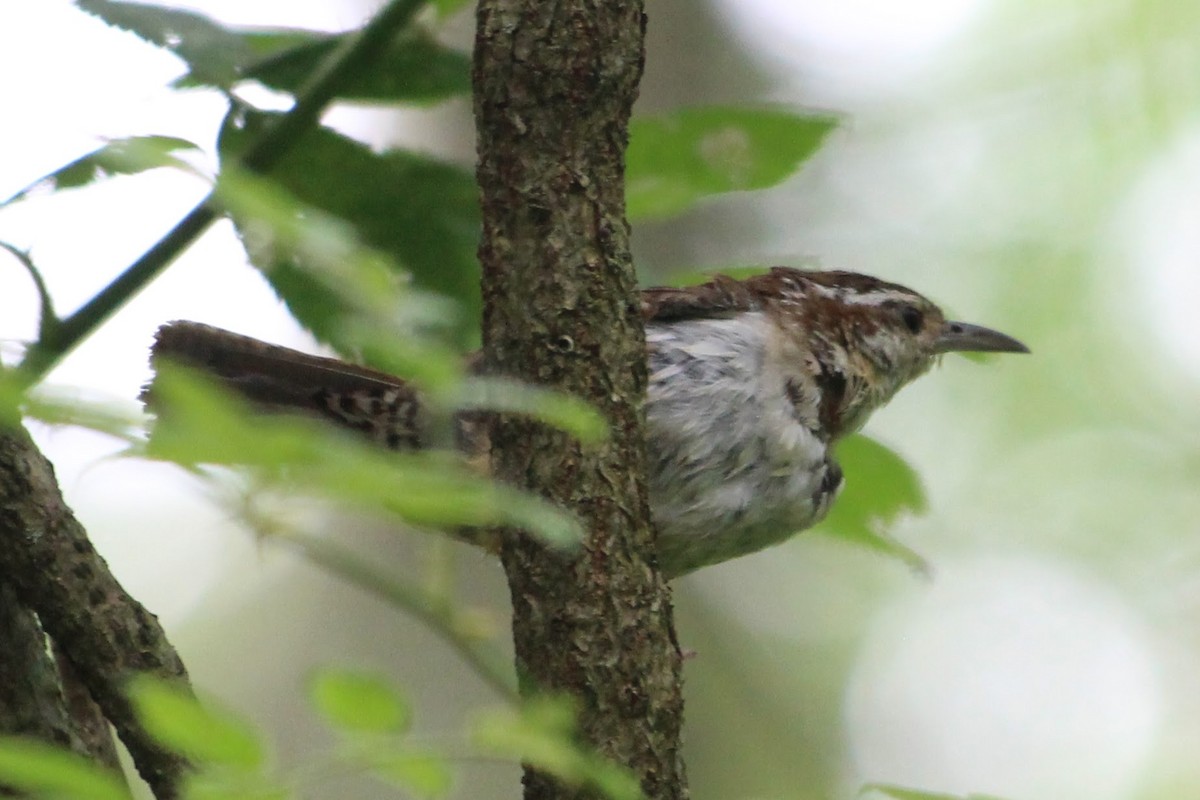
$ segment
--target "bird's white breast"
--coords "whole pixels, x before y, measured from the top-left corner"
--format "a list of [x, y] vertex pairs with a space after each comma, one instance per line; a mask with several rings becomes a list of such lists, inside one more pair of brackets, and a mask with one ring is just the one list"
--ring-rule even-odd
[[667, 574], [675, 575], [771, 545], [818, 521], [827, 509], [840, 482], [840, 470], [828, 460], [827, 445], [810, 429], [814, 421], [797, 412], [796, 394], [816, 393], [816, 386], [798, 364], [782, 364], [777, 330], [762, 312], [750, 312], [723, 319], [704, 319], [652, 324], [647, 327], [650, 374], [647, 410], [650, 500], [660, 533], [660, 561]]

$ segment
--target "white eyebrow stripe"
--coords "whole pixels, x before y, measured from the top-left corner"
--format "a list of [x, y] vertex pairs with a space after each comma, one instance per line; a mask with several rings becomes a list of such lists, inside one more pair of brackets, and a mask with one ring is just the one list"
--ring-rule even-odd
[[876, 307], [881, 306], [889, 302], [915, 302], [918, 298], [914, 294], [891, 289], [884, 289], [861, 293], [847, 292], [842, 298], [848, 302], [861, 306]]

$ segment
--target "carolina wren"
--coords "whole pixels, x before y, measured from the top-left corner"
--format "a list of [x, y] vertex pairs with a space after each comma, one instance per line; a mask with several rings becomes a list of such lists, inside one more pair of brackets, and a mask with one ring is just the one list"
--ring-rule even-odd
[[[838, 439], [856, 430], [903, 386], [929, 369], [940, 354], [957, 351], [1029, 352], [1021, 342], [989, 328], [946, 320], [936, 305], [908, 288], [856, 273], [779, 268], [741, 281], [722, 276], [694, 287], [646, 289], [641, 293], [649, 362], [649, 387], [645, 406], [650, 506], [659, 532], [659, 565], [670, 578], [775, 544], [821, 521], [844, 481], [833, 451]], [[391, 448], [418, 447], [421, 439], [420, 397], [405, 381], [377, 371], [268, 344], [196, 323], [175, 321], [160, 328], [151, 355], [207, 370], [225, 385], [266, 409], [314, 414], [352, 428]], [[487, 437], [466, 436], [468, 447], [483, 447]]]

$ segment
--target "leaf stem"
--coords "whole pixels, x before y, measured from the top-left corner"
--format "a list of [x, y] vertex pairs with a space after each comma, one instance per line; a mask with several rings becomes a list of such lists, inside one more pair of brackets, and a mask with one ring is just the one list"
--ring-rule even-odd
[[520, 699], [510, 675], [509, 663], [497, 653], [482, 645], [477, 639], [462, 631], [454, 609], [451, 605], [434, 599], [427, 593], [409, 586], [343, 549], [329, 544], [318, 537], [293, 530], [274, 539], [299, 550], [309, 561], [406, 611], [424, 623], [457, 651], [482, 679], [508, 701], [515, 703]]
[[[252, 142], [239, 159], [241, 168], [265, 174], [315, 125], [345, 79], [369, 63], [400, 29], [406, 27], [425, 0], [391, 0], [370, 22], [329, 56], [297, 93], [296, 102], [289, 112]], [[51, 369], [116, 311], [148, 284], [206, 230], [220, 214], [210, 194], [128, 268], [84, 305], [32, 344], [18, 368], [21, 383], [26, 386], [40, 382]]]

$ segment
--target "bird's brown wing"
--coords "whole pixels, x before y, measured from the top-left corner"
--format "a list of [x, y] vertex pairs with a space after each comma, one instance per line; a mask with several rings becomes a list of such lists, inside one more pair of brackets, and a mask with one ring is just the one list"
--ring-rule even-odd
[[693, 319], [726, 317], [738, 312], [759, 309], [762, 305], [757, 293], [745, 282], [719, 274], [706, 284], [681, 288], [664, 287], [644, 289], [641, 293], [641, 309], [644, 322], [669, 322]]

